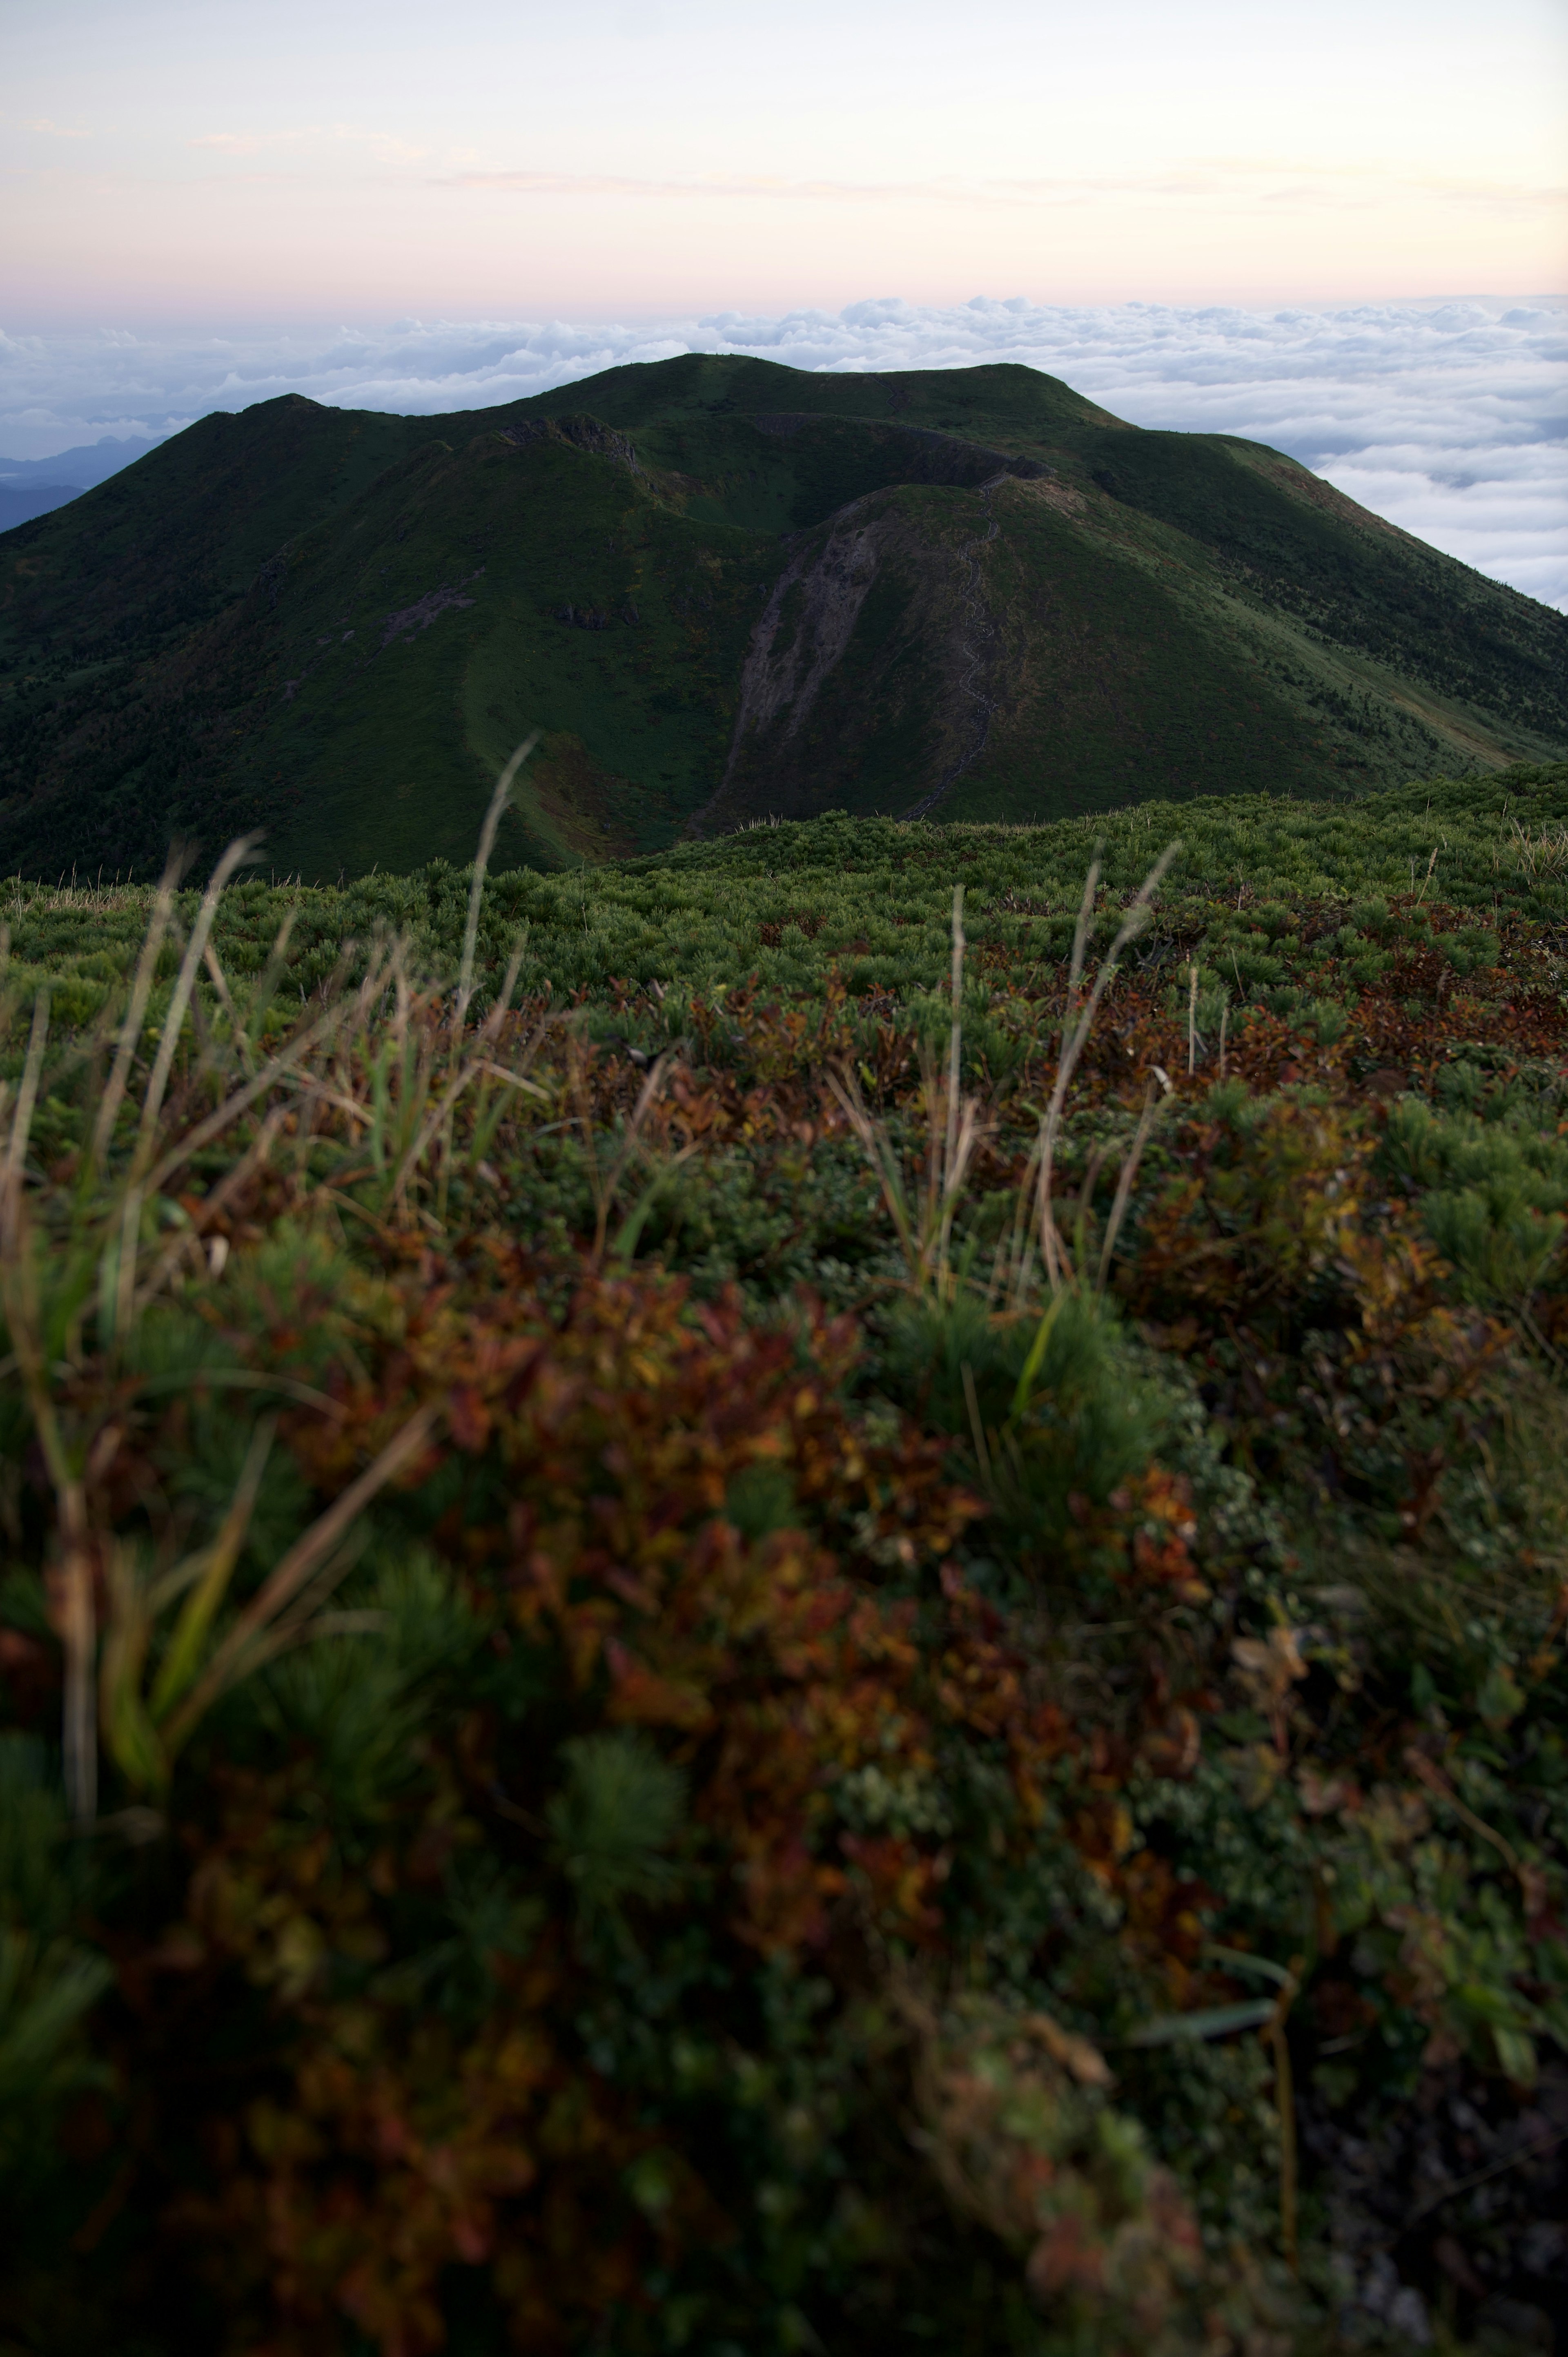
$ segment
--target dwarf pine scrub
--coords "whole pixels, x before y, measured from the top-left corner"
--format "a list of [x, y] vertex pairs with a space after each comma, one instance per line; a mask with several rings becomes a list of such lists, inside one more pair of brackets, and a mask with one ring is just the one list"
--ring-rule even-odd
[[249, 881], [240, 851], [195, 890], [8, 887], [0, 1172], [0, 2351], [317, 2357], [899, 2350], [1268, 2357], [1353, 2347], [1546, 2348], [1568, 2271], [1559, 2230], [1568, 2119], [1568, 770], [1515, 770], [1326, 810], [1248, 799], [1171, 812], [1008, 831], [817, 820], [570, 876], [435, 869], [322, 893]]

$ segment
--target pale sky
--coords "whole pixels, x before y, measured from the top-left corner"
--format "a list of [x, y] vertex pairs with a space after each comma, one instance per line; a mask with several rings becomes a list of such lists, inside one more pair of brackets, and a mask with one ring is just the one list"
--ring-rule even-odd
[[1020, 296], [1034, 304], [1276, 304], [1552, 294], [1568, 285], [1568, 5], [1553, 0], [990, 0], [607, 1], [381, 0], [12, 0], [0, 48], [0, 328], [16, 331], [425, 316], [585, 318], [842, 306], [878, 295], [926, 305]]

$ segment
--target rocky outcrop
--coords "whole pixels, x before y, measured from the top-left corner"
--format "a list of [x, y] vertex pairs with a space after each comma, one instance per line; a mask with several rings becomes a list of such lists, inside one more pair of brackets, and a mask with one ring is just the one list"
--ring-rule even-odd
[[528, 420], [499, 429], [501, 438], [519, 449], [542, 442], [564, 442], [572, 447], [624, 466], [635, 476], [644, 473], [631, 439], [588, 414], [573, 414], [551, 419]]
[[986, 509], [940, 507], [889, 490], [852, 501], [815, 531], [796, 538], [757, 621], [743, 664], [729, 754], [721, 788], [693, 823], [696, 832], [720, 830], [760, 811], [798, 817], [832, 805], [902, 812], [919, 798], [940, 796], [980, 751], [1001, 688], [1002, 647], [986, 606], [978, 547], [996, 528]]
[[725, 777], [726, 785], [743, 740], [779, 728], [785, 741], [795, 737], [811, 713], [825, 679], [842, 658], [876, 572], [878, 543], [886, 536], [886, 525], [859, 517], [859, 502], [833, 521], [824, 544], [813, 541], [799, 551], [779, 578], [755, 631], [743, 671], [733, 748]]
[[431, 626], [443, 612], [472, 607], [476, 600], [463, 592], [482, 576], [483, 565], [461, 582], [435, 588], [412, 605], [389, 616], [383, 626], [380, 647], [383, 650], [396, 640], [414, 638]]

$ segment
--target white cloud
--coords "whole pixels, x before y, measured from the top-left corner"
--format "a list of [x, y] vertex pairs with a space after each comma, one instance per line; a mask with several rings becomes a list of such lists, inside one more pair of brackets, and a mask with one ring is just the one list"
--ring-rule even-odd
[[1359, 501], [1482, 571], [1568, 610], [1568, 471], [1564, 465], [1568, 313], [1552, 303], [1455, 302], [1266, 312], [1140, 305], [1067, 308], [984, 298], [946, 309], [886, 298], [768, 318], [736, 313], [635, 324], [396, 321], [390, 328], [166, 339], [107, 328], [93, 337], [0, 336], [0, 453], [39, 457], [100, 437], [167, 433], [214, 408], [233, 410], [291, 390], [332, 404], [416, 413], [486, 407], [573, 382], [624, 361], [654, 360], [693, 350], [756, 353], [802, 369], [845, 372], [1015, 361], [1050, 371], [1137, 425], [1240, 435], [1286, 449]]

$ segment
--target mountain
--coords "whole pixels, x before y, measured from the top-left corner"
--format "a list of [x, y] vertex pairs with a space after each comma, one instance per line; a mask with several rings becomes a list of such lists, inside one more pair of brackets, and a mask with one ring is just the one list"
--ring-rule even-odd
[[20, 460], [0, 457], [0, 533], [55, 510], [99, 484], [157, 447], [154, 440], [143, 437], [120, 439], [106, 436], [91, 446], [81, 446], [44, 459]]
[[9, 531], [13, 527], [51, 511], [80, 495], [84, 487], [79, 483], [40, 482], [21, 489], [0, 480], [0, 532]]
[[1024, 820], [1237, 789], [1351, 797], [1412, 776], [1559, 756], [1568, 741], [1568, 620], [1369, 515], [1282, 454], [1243, 440], [1132, 428], [1054, 379], [1018, 365], [857, 376], [799, 372], [763, 361], [693, 356], [627, 368], [503, 408], [421, 419], [332, 410], [293, 396], [201, 420], [78, 499], [0, 539], [0, 866], [38, 873], [156, 864], [172, 832], [206, 841], [260, 825], [277, 867], [315, 877], [468, 858], [497, 768], [528, 729], [544, 731], [496, 857], [545, 866], [654, 849], [682, 835], [830, 808], [970, 820]]
[[0, 457], [0, 484], [19, 490], [68, 484], [78, 490], [94, 487], [158, 446], [165, 437], [102, 437], [93, 445], [79, 446], [40, 459], [16, 459]]

